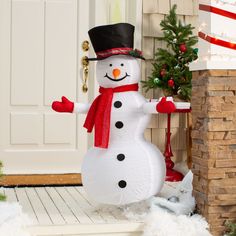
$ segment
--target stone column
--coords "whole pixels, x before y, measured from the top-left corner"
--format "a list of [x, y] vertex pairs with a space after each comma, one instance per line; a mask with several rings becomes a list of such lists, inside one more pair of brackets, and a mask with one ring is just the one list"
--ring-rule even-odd
[[196, 198], [198, 210], [206, 218], [210, 225], [210, 229], [214, 236], [221, 235], [224, 230], [224, 224], [226, 220], [236, 221], [236, 70], [203, 70], [195, 72], [193, 78], [192, 109], [193, 128], [192, 131], [192, 157], [193, 163], [192, 170], [194, 174], [194, 194]]
[[236, 0], [199, 0], [199, 59], [190, 66], [193, 73], [193, 79], [192, 83], [193, 87], [191, 104], [192, 108], [193, 127], [192, 132], [192, 150], [194, 181], [194, 194], [196, 198], [198, 210], [206, 218], [210, 225], [210, 229], [214, 236], [223, 235], [225, 221], [229, 220], [235, 223], [236, 219], [236, 49], [236, 42], [235, 38], [236, 32], [236, 19], [235, 15], [236, 9]]

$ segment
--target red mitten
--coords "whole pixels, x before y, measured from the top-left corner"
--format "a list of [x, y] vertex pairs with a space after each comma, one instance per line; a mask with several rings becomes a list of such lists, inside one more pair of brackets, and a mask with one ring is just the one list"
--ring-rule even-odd
[[166, 97], [163, 97], [159, 103], [157, 104], [156, 109], [159, 113], [171, 113], [175, 111], [176, 109], [175, 104], [171, 101], [166, 101]]
[[52, 109], [58, 112], [68, 112], [72, 113], [74, 108], [74, 103], [70, 101], [65, 97], [64, 96], [60, 99], [63, 101], [59, 102], [61, 101], [55, 101], [53, 102], [51, 108], [52, 106]]

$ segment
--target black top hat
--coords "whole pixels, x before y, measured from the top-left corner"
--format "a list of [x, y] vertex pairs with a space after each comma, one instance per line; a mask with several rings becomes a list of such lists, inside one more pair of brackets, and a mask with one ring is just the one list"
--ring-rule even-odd
[[126, 23], [117, 23], [119, 24], [106, 25], [95, 27], [88, 31], [89, 36], [96, 54], [98, 58], [90, 58], [87, 60], [101, 60], [114, 55], [129, 55], [138, 58], [144, 59], [144, 58], [141, 51], [136, 49], [133, 49], [134, 33], [134, 26], [130, 24]]

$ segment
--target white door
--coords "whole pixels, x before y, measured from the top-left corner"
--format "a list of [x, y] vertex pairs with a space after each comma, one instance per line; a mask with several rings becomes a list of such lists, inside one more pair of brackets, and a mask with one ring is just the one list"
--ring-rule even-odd
[[[4, 174], [26, 174], [79, 173], [82, 159], [92, 140], [83, 127], [85, 116], [81, 115], [56, 113], [52, 111], [50, 106], [53, 100], [59, 100], [62, 95], [67, 96], [70, 100], [84, 102], [90, 101], [94, 98], [97, 88], [96, 82], [94, 82], [94, 63], [90, 64], [89, 93], [83, 93], [81, 89], [83, 72], [80, 60], [86, 53], [82, 51], [81, 45], [84, 40], [88, 40], [87, 31], [96, 25], [111, 23], [118, 21], [124, 21], [132, 23], [138, 22], [136, 35], [137, 47], [140, 47], [141, 33], [140, 29], [141, 9], [141, 1], [125, 0], [115, 1], [101, 0], [0, 0], [0, 112], [0, 160], [4, 161]], [[90, 51], [91, 55], [93, 50], [91, 45]]]

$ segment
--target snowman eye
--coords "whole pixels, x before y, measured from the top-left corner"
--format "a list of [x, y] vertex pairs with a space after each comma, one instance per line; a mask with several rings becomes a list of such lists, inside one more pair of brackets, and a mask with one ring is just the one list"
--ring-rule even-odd
[[121, 66], [124, 66], [123, 62], [122, 64], [121, 62]]
[[110, 67], [112, 67], [112, 64], [109, 64]]

